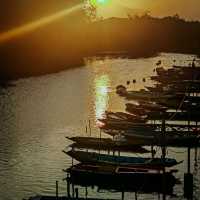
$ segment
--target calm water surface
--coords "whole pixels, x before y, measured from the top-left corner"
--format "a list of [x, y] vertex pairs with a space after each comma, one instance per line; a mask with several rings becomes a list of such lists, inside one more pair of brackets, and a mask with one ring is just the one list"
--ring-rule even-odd
[[[60, 194], [66, 194], [66, 184], [62, 180], [66, 175], [61, 171], [71, 165], [71, 159], [61, 152], [70, 142], [64, 137], [79, 135], [86, 136], [85, 129], [89, 119], [92, 125], [92, 136], [99, 136], [99, 131], [96, 127], [96, 119], [100, 117], [105, 110], [124, 111], [124, 99], [118, 97], [115, 93], [115, 87], [119, 84], [126, 84], [126, 81], [136, 79], [136, 84], [130, 84], [129, 89], [138, 89], [143, 88], [144, 84], [142, 78], [146, 78], [146, 85], [152, 84], [147, 78], [153, 74], [153, 70], [157, 61], [162, 59], [163, 65], [169, 68], [175, 58], [177, 63], [183, 64], [182, 59], [191, 59], [195, 56], [171, 54], [162, 54], [154, 58], [130, 60], [126, 59], [109, 59], [88, 61], [85, 67], [75, 69], [66, 71], [56, 74], [33, 78], [23, 79], [16, 82], [16, 87], [10, 88], [3, 93], [5, 94], [0, 96], [0, 110], [1, 114], [0, 121], [0, 199], [5, 200], [20, 200], [38, 194], [42, 194], [46, 195], [55, 193], [55, 181], [59, 180], [59, 186]], [[175, 157], [179, 160], [186, 160], [187, 156], [185, 149], [168, 149], [168, 157]], [[120, 199], [120, 193], [113, 194], [106, 192], [98, 194], [95, 189], [88, 191], [91, 197], [115, 198]], [[200, 180], [198, 166], [194, 169], [196, 189], [196, 194], [197, 200], [200, 195], [199, 190]], [[186, 161], [178, 166], [179, 172], [177, 175], [182, 181], [183, 174], [186, 170]], [[175, 186], [175, 193], [180, 197], [171, 199], [183, 199], [182, 194], [183, 184]], [[139, 199], [157, 199], [156, 195], [145, 195], [139, 194]], [[135, 194], [127, 193], [125, 199], [133, 199]], [[80, 190], [81, 194], [84, 195], [84, 190]]]

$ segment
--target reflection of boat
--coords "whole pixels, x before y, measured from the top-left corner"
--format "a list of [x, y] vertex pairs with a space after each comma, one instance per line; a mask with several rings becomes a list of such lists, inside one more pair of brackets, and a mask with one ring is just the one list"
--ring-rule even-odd
[[71, 145], [69, 145], [73, 148], [87, 148], [97, 150], [102, 149], [100, 150], [117, 151], [133, 152], [138, 153], [148, 153], [149, 151], [137, 145], [131, 145], [127, 142], [122, 142], [110, 139], [111, 138], [101, 138], [83, 137], [66, 137], [70, 140], [76, 142]]
[[[133, 192], [135, 191], [149, 193], [156, 192], [161, 193], [165, 192], [165, 194], [173, 194], [173, 188], [177, 181], [171, 172], [167, 172], [164, 174], [160, 173], [156, 170], [143, 169], [139, 169], [124, 167], [111, 166], [93, 165], [78, 164], [78, 165], [73, 166], [66, 170], [70, 175], [69, 179], [70, 183], [76, 185], [85, 186], [90, 186], [92, 187], [97, 186], [98, 190], [102, 189], [118, 191], [126, 191]], [[165, 179], [165, 187], [164, 189], [162, 183]]]
[[177, 165], [178, 163], [175, 159], [167, 158], [164, 160], [161, 158], [146, 158], [138, 157], [118, 156], [104, 154], [101, 154], [93, 152], [87, 152], [71, 150], [72, 151], [65, 152], [64, 150], [65, 153], [78, 161], [83, 163], [98, 164], [105, 164], [122, 166], [137, 167], [141, 167], [156, 168], [161, 169], [164, 167], [171, 167]]

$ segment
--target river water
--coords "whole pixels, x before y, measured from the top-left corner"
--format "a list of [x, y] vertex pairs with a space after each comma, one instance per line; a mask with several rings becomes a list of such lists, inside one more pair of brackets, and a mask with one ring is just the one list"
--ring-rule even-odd
[[[66, 183], [62, 180], [66, 174], [61, 170], [71, 166], [71, 159], [61, 152], [70, 143], [64, 136], [89, 136], [84, 130], [90, 119], [92, 136], [99, 136], [99, 131], [96, 127], [96, 119], [100, 117], [105, 110], [123, 111], [125, 100], [119, 97], [115, 93], [115, 87], [120, 84], [126, 85], [127, 80], [131, 81], [128, 89], [141, 89], [145, 85], [153, 84], [149, 80], [149, 76], [154, 74], [153, 70], [157, 61], [162, 59], [162, 65], [168, 67], [172, 65], [175, 59], [177, 64], [185, 65], [183, 60], [191, 60], [194, 56], [190, 55], [172, 54], [162, 54], [153, 58], [131, 59], [111, 59], [107, 58], [103, 60], [92, 59], [88, 61], [84, 67], [74, 69], [65, 71], [55, 74], [18, 80], [15, 87], [7, 88], [0, 96], [0, 111], [1, 115], [0, 120], [0, 200], [20, 200], [37, 194], [50, 195], [55, 194], [55, 181], [59, 180], [59, 191], [60, 195], [66, 195]], [[168, 157], [174, 157], [178, 160], [186, 160], [176, 168], [180, 171], [175, 175], [183, 181], [183, 175], [187, 168], [186, 161], [187, 155], [185, 149], [168, 149]], [[110, 198], [115, 198], [120, 199], [121, 195], [117, 193], [112, 194], [108, 192], [96, 193], [98, 191], [89, 189], [89, 197]], [[194, 169], [195, 179], [195, 195], [198, 200], [200, 181], [198, 166]], [[183, 183], [175, 187], [175, 193], [179, 197], [169, 199], [182, 199], [183, 187]], [[156, 195], [147, 195], [139, 194], [138, 199], [157, 199]], [[133, 199], [135, 194], [127, 193], [124, 199]], [[80, 194], [84, 196], [84, 190], [80, 190]], [[146, 78], [146, 83], [143, 82], [142, 78]], [[192, 171], [193, 169], [193, 158], [192, 156]], [[135, 79], [136, 83], [131, 83]]]

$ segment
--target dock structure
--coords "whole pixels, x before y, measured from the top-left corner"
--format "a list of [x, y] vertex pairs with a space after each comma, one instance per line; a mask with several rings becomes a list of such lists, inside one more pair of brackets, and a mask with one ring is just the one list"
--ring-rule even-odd
[[[99, 138], [95, 138], [91, 137], [91, 125], [89, 120], [90, 137], [76, 137], [66, 138], [74, 142], [70, 146], [72, 150], [63, 152], [80, 162], [76, 166], [72, 161], [72, 166], [64, 170], [66, 174], [67, 196], [63, 199], [79, 199], [78, 187], [85, 187], [85, 199], [88, 199], [88, 188], [97, 188], [97, 192], [103, 190], [121, 192], [121, 199], [124, 200], [126, 191], [135, 193], [135, 199], [137, 199], [139, 193], [157, 193], [165, 200], [168, 195], [173, 195], [174, 186], [179, 182], [175, 176], [176, 170], [170, 170], [170, 168], [183, 162], [169, 157], [166, 152], [168, 147], [179, 147], [187, 149], [187, 171], [184, 175], [184, 190], [183, 194], [186, 199], [193, 199], [193, 176], [191, 168], [191, 149], [195, 147], [195, 158], [197, 161], [197, 152], [200, 142], [200, 67], [196, 67], [194, 63], [190, 66], [174, 66], [170, 69], [166, 69], [159, 67], [155, 70], [157, 74], [150, 79], [156, 82], [154, 87], [146, 87], [148, 90], [134, 91], [127, 91], [125, 87], [121, 85], [116, 88], [119, 95], [127, 99], [131, 101], [126, 105], [126, 112], [116, 112], [106, 111], [104, 119], [99, 119], [100, 123], [100, 134]], [[161, 147], [161, 157], [156, 156], [155, 146]], [[102, 138], [101, 131], [112, 136], [114, 138]], [[130, 156], [130, 153], [140, 153], [139, 157]], [[120, 152], [129, 152], [129, 156], [122, 156]], [[56, 189], [57, 200], [60, 198]], [[151, 150], [146, 149], [146, 146], [150, 146]], [[141, 154], [147, 154], [148, 156], [142, 157]], [[98, 152], [90, 152], [95, 149]], [[107, 150], [107, 154], [101, 152]], [[38, 199], [41, 200], [52, 200], [50, 199]], [[132, 100], [137, 101], [136, 105]]]
[[[191, 66], [174, 66], [169, 69], [164, 69], [162, 66], [155, 69], [157, 75], [149, 77], [155, 82], [155, 87], [146, 87], [147, 90], [135, 91], [127, 91], [123, 85], [117, 87], [117, 93], [122, 96], [130, 100], [138, 101], [138, 104], [126, 104], [126, 111], [139, 117], [145, 116], [148, 120], [152, 121], [154, 126], [161, 120], [164, 115], [165, 123], [173, 129], [171, 130], [176, 130], [180, 126], [178, 133], [172, 131], [173, 134], [179, 134], [180, 143], [176, 140], [180, 145], [180, 147], [187, 148], [187, 171], [184, 175], [184, 197], [188, 199], [193, 199], [193, 176], [191, 172], [191, 148], [195, 148], [195, 161], [197, 156], [197, 149], [199, 145], [200, 128], [199, 124], [200, 118], [199, 114], [200, 108], [200, 67], [195, 66], [195, 60], [193, 60]], [[175, 136], [168, 136], [170, 131], [167, 133], [165, 128], [165, 136], [162, 138], [166, 147], [172, 146], [166, 137], [172, 138]], [[132, 138], [135, 139], [137, 138], [134, 133], [134, 128], [129, 127], [126, 129], [132, 129]], [[114, 129], [118, 127], [114, 124], [109, 123], [109, 127], [113, 126]], [[155, 132], [151, 134], [155, 141]], [[125, 134], [131, 138], [131, 132], [127, 135], [125, 130]], [[162, 150], [162, 158], [166, 155]], [[182, 141], [188, 137], [188, 140]], [[193, 141], [189, 140], [193, 137]], [[184, 121], [186, 125], [183, 125]]]
[[[194, 63], [191, 67], [181, 67], [175, 66], [167, 70], [159, 68], [156, 69], [157, 75], [150, 78], [156, 82], [155, 87], [146, 87], [148, 90], [136, 91], [127, 91], [123, 85], [117, 87], [117, 93], [131, 101], [132, 100], [137, 101], [137, 104], [130, 103], [126, 103], [126, 112], [117, 112], [105, 111], [105, 119], [100, 119], [100, 129], [105, 133], [113, 136], [113, 140], [109, 143], [110, 139], [80, 137], [72, 138], [68, 138], [75, 142], [72, 146], [72, 153], [66, 153], [82, 163], [82, 165], [74, 166], [66, 170], [68, 173], [70, 185], [71, 183], [89, 187], [94, 185], [110, 190], [117, 190], [122, 192], [122, 199], [124, 199], [124, 192], [131, 191], [136, 193], [140, 192], [147, 193], [146, 188], [151, 189], [151, 192], [156, 192], [162, 194], [163, 200], [170, 194], [168, 190], [169, 188], [167, 162], [170, 158], [166, 158], [166, 149], [170, 147], [176, 147], [187, 148], [188, 157], [187, 164], [187, 171], [184, 175], [184, 197], [190, 200], [193, 196], [193, 176], [191, 173], [190, 153], [192, 147], [197, 149], [200, 145], [200, 128], [199, 124], [200, 118], [200, 67], [194, 67]], [[161, 159], [163, 164], [162, 168], [157, 162], [157, 169], [162, 175], [160, 181], [152, 180], [146, 185], [142, 185], [145, 181], [139, 182], [136, 178], [129, 182], [128, 179], [124, 183], [121, 174], [120, 178], [116, 172], [113, 177], [103, 173], [108, 165], [118, 167], [124, 166], [124, 173], [131, 177], [133, 171], [129, 167], [137, 168], [133, 174], [137, 176], [139, 168], [144, 170], [143, 175], [145, 174], [145, 180], [148, 180], [152, 166], [145, 164], [132, 163], [132, 165], [122, 156], [120, 156], [120, 151], [125, 151], [132, 147], [132, 152], [142, 151], [143, 146], [151, 146], [151, 151], [142, 153], [151, 153], [151, 158], [154, 162], [157, 159], [155, 155], [154, 146], [161, 146]], [[77, 148], [99, 150], [99, 153], [89, 153], [88, 150], [85, 154], [76, 150]], [[113, 151], [113, 156], [102, 154], [100, 152], [102, 150]], [[127, 187], [118, 186], [117, 183], [122, 182]], [[119, 151], [117, 159], [114, 153], [116, 150]], [[151, 187], [155, 183], [160, 183], [155, 188]], [[84, 175], [84, 182], [78, 179]], [[106, 179], [109, 185], [102, 184]], [[173, 183], [170, 192], [173, 193]], [[100, 180], [104, 176], [104, 181]], [[91, 180], [96, 180], [96, 182], [91, 182]]]

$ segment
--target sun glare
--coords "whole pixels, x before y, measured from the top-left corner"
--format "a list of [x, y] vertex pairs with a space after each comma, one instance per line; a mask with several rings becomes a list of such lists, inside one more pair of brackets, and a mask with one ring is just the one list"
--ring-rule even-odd
[[49, 24], [66, 16], [73, 12], [78, 10], [82, 8], [82, 6], [84, 5], [80, 4], [75, 6], [74, 7], [65, 9], [53, 14], [39, 19], [35, 21], [29, 23], [12, 29], [7, 31], [7, 32], [0, 33], [0, 43], [5, 42], [14, 38], [19, 37], [23, 35], [33, 31], [39, 28]]
[[90, 0], [90, 3], [94, 6], [99, 6], [108, 4], [110, 1], [111, 0]]

